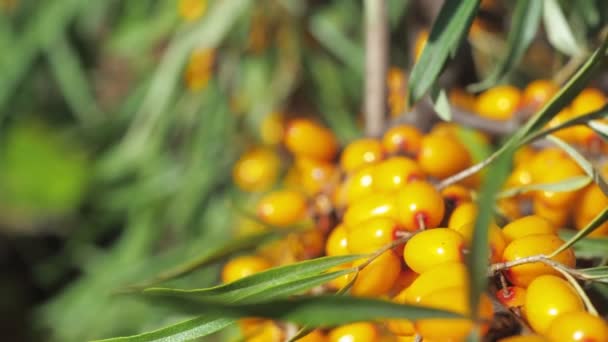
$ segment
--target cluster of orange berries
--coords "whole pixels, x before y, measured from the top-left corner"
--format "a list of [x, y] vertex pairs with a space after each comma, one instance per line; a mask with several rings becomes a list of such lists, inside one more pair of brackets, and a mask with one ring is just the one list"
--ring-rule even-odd
[[[338, 157], [339, 145], [331, 131], [308, 119], [294, 119], [287, 123], [275, 113], [263, 123], [261, 135], [267, 147], [258, 147], [244, 154], [234, 168], [234, 181], [242, 190], [263, 193], [257, 203], [257, 217], [266, 224], [278, 228], [285, 228], [304, 223], [316, 226], [311, 230], [295, 234], [296, 245], [307, 247], [310, 253], [282, 260], [267, 252], [235, 258], [226, 264], [222, 276], [223, 282], [229, 282], [279, 264], [317, 256], [323, 252], [329, 256], [383, 252], [370, 259], [366, 258], [333, 269], [357, 268], [359, 274], [350, 273], [330, 282], [324, 290], [339, 290], [349, 286], [351, 295], [390, 298], [395, 302], [421, 305], [468, 314], [467, 273], [463, 257], [470, 246], [477, 208], [473, 200], [477, 176], [439, 190], [433, 184], [470, 166], [472, 157], [455, 133], [455, 125], [438, 124], [428, 135], [411, 126], [401, 125], [389, 129], [381, 139], [362, 138], [345, 145]], [[510, 309], [517, 310], [539, 336], [526, 336], [544, 341], [580, 340], [575, 336], [584, 336], [587, 341], [607, 341], [608, 328], [602, 320], [586, 312], [583, 302], [575, 290], [555, 269], [539, 261], [511, 267], [504, 271], [505, 280], [500, 288], [483, 297], [478, 316], [489, 321], [494, 313], [491, 296]], [[383, 324], [364, 322], [333, 328], [327, 335], [317, 329], [302, 341], [411, 341], [419, 334], [426, 341], [462, 341], [475, 327], [470, 320], [427, 319], [417, 321], [391, 320]], [[537, 215], [517, 216], [502, 229], [494, 222], [489, 228], [489, 242], [492, 263], [509, 262], [536, 255], [548, 255], [565, 243], [555, 234], [560, 224], [544, 212], [536, 210]], [[549, 149], [533, 153], [526, 149], [518, 154], [514, 176], [523, 164], [536, 169], [538, 177], [550, 177], [547, 167], [559, 173], [581, 172], [576, 164], [557, 150]], [[248, 319], [240, 323], [249, 341], [278, 341], [286, 334], [276, 322]], [[592, 184], [585, 192], [594, 192], [589, 201], [605, 201], [576, 212], [585, 223], [603, 208], [606, 198]], [[573, 194], [538, 192], [535, 196], [544, 204], [572, 205]], [[281, 166], [279, 146], [283, 146], [294, 161], [277, 190], [267, 192], [278, 183]], [[567, 249], [552, 258], [567, 267], [574, 267], [576, 260], [572, 249]], [[334, 215], [338, 220], [323, 221], [329, 215]], [[482, 324], [482, 333], [488, 330], [488, 324]], [[400, 238], [408, 241], [395, 245]]]

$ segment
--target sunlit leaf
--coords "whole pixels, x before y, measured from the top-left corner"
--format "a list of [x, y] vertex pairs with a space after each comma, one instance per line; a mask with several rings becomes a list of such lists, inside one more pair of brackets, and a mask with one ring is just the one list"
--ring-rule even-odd
[[449, 102], [448, 97], [444, 89], [432, 89], [431, 94], [432, 101], [434, 110], [441, 119], [445, 121], [451, 121], [452, 116], [451, 111], [451, 107]]
[[[606, 257], [606, 252], [608, 249], [608, 237], [586, 237], [578, 240], [572, 247], [574, 250], [577, 257], [582, 258], [602, 258]], [[573, 238], [578, 232], [577, 231], [562, 229], [559, 233], [560, 238], [567, 241]]]
[[588, 268], [582, 269], [578, 269], [577, 271], [584, 274], [586, 279], [587, 279], [599, 282], [608, 283], [608, 266], [600, 266], [598, 267]]
[[593, 180], [588, 176], [577, 176], [560, 181], [551, 183], [541, 183], [531, 184], [513, 188], [510, 188], [502, 191], [497, 194], [497, 198], [507, 198], [535, 191], [541, 191], [562, 192], [578, 190], [589, 184]]
[[605, 141], [608, 141], [608, 124], [605, 123], [600, 121], [589, 121], [587, 124], [593, 131]]
[[558, 50], [566, 55], [573, 56], [581, 54], [581, 48], [577, 42], [570, 26], [566, 19], [558, 1], [556, 0], [544, 0], [543, 5], [543, 17], [545, 30], [547, 34], [549, 42]]

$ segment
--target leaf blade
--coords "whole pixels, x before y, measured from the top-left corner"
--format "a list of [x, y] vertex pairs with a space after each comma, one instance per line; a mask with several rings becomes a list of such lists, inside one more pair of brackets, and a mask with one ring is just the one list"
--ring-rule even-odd
[[570, 56], [580, 55], [582, 53], [582, 49], [577, 42], [571, 29], [557, 0], [544, 0], [543, 5], [543, 18], [545, 29], [547, 33], [547, 37], [552, 46], [556, 48], [559, 51]]

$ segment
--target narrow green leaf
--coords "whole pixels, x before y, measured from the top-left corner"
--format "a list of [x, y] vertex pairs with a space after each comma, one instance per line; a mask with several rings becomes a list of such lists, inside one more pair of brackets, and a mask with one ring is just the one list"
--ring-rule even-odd
[[608, 124], [605, 123], [600, 121], [589, 121], [587, 124], [593, 131], [605, 141], [608, 141]]
[[[578, 258], [606, 258], [606, 252], [608, 249], [608, 238], [604, 237], [594, 237], [592, 238], [583, 238], [577, 241], [578, 242], [571, 247], [574, 248], [575, 253]], [[568, 241], [578, 233], [577, 231], [563, 229], [558, 232], [560, 237], [564, 240]]]
[[608, 185], [599, 171], [593, 167], [593, 165], [580, 153], [573, 147], [562, 140], [552, 135], [550, 135], [546, 138], [554, 143], [563, 150], [577, 162], [577, 163], [585, 172], [600, 188], [608, 197]]
[[584, 274], [586, 278], [587, 279], [600, 282], [607, 283], [608, 283], [608, 266], [598, 266], [598, 267], [579, 269], [578, 271]]
[[[270, 269], [235, 281], [230, 283], [204, 289], [186, 290], [178, 289], [156, 288], [145, 289], [145, 293], [171, 297], [178, 297], [201, 300], [201, 299], [225, 302], [233, 302], [246, 299], [253, 300], [257, 300], [259, 296], [266, 299], [271, 288], [282, 294], [287, 294], [290, 289], [296, 292], [302, 289], [298, 287], [297, 282], [306, 282], [317, 283], [321, 280], [315, 277], [332, 267], [356, 260], [361, 259], [362, 255], [348, 255], [346, 256], [338, 256], [326, 257], [303, 261], [293, 264]], [[323, 279], [329, 278], [329, 281], [339, 275], [333, 274]], [[307, 279], [313, 276], [313, 279]]]
[[174, 267], [159, 274], [155, 277], [151, 279], [129, 287], [130, 289], [134, 289], [146, 287], [181, 277], [210, 264], [223, 259], [235, 253], [253, 249], [265, 243], [285, 235], [281, 232], [277, 231], [272, 231], [244, 237], [239, 239], [231, 240], [193, 259]]
[[596, 0], [583, 0], [581, 1], [577, 1], [573, 2], [577, 9], [581, 14], [588, 26], [594, 27], [598, 25], [600, 21], [600, 10], [597, 6]]
[[[575, 244], [582, 239], [594, 231], [602, 225], [608, 220], [608, 208], [606, 208], [601, 212], [583, 229], [579, 231], [555, 251], [551, 255], [556, 255], [560, 253]], [[605, 255], [606, 249], [604, 249], [604, 257]]]
[[112, 338], [93, 341], [94, 342], [169, 342], [188, 341], [200, 338], [209, 335], [225, 328], [234, 323], [235, 319], [225, 318], [216, 318], [209, 315], [201, 316], [172, 325], [153, 331], [132, 336]]
[[570, 56], [580, 55], [582, 52], [581, 48], [575, 39], [572, 30], [563, 13], [557, 0], [544, 0], [543, 5], [543, 17], [545, 30], [547, 33], [548, 39], [552, 46], [556, 48], [559, 51]]
[[538, 30], [539, 25], [542, 12], [542, 1], [518, 0], [513, 11], [509, 33], [507, 39], [507, 52], [483, 81], [472, 85], [467, 88], [475, 92], [492, 87], [502, 80], [520, 61], [524, 55], [528, 47], [533, 40]]
[[335, 22], [322, 13], [312, 17], [310, 28], [313, 34], [322, 44], [355, 72], [361, 76], [363, 73], [364, 57], [364, 52], [361, 46], [357, 45], [342, 32], [340, 31]]
[[[471, 308], [478, 308], [480, 297], [487, 289], [487, 272], [490, 254], [488, 246], [489, 234], [489, 229], [492, 219], [496, 195], [507, 178], [510, 170], [513, 149], [508, 149], [506, 153], [502, 154], [486, 175], [478, 202], [479, 213], [475, 222], [470, 252], [467, 258], [467, 264], [468, 268], [470, 289], [469, 298]], [[473, 315], [477, 316], [477, 309], [472, 309]]]
[[226, 304], [212, 303], [181, 298], [171, 298], [153, 297], [148, 298], [153, 301], [158, 301], [158, 305], [167, 304], [178, 312], [199, 313], [211, 312], [225, 318], [262, 317], [292, 322], [311, 327], [325, 327], [361, 321], [395, 318], [409, 319], [414, 320], [432, 318], [462, 318], [462, 316], [456, 313], [425, 307], [394, 303], [386, 300], [345, 296], [321, 295], [303, 296], [297, 298], [277, 300], [263, 303], [245, 304]]
[[527, 185], [519, 187], [511, 188], [502, 191], [497, 194], [497, 198], [507, 198], [534, 191], [544, 191], [559, 192], [574, 191], [582, 188], [589, 184], [592, 180], [589, 176], [577, 176], [560, 181], [551, 183], [540, 183]]
[[387, 2], [389, 21], [390, 26], [392, 29], [396, 28], [400, 21], [403, 16], [407, 13], [407, 9], [410, 3], [410, 0], [388, 0]]
[[455, 54], [463, 37], [466, 35], [479, 6], [481, 0], [446, 0], [443, 5], [436, 20], [433, 24], [428, 40], [423, 50], [420, 58], [413, 68], [409, 82], [409, 104], [411, 105], [421, 99], [436, 81], [449, 57]]
[[450, 103], [449, 102], [448, 97], [444, 89], [441, 89], [433, 87], [431, 93], [431, 97], [433, 105], [435, 111], [440, 118], [445, 121], [451, 121], [452, 116]]

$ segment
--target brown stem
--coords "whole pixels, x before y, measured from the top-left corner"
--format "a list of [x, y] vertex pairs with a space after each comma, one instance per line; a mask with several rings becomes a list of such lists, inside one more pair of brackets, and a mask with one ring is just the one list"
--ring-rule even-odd
[[365, 49], [366, 53], [365, 78], [365, 97], [364, 102], [365, 128], [365, 132], [367, 136], [377, 137], [381, 135], [385, 125], [386, 91], [386, 77], [388, 58], [388, 33], [386, 0], [365, 0]]

